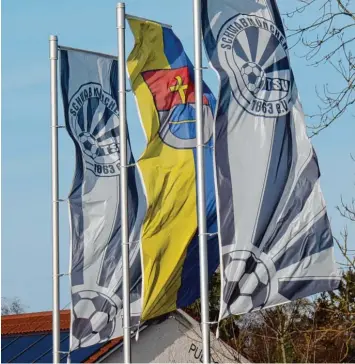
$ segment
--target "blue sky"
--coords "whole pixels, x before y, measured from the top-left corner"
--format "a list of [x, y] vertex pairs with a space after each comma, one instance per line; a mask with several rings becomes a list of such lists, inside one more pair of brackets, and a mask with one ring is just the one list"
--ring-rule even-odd
[[[3, 0], [2, 5], [2, 296], [9, 297], [19, 296], [29, 311], [51, 310], [51, 293], [52, 272], [51, 263], [50, 129], [48, 36], [52, 34], [58, 35], [60, 44], [115, 54], [117, 49], [115, 14], [116, 1], [72, 0], [51, 1], [35, 0]], [[348, 113], [338, 122], [312, 140], [318, 155], [322, 174], [321, 182], [334, 232], [336, 236], [346, 223], [335, 210], [342, 194], [345, 200], [354, 195], [355, 168], [349, 154], [354, 152], [355, 123]], [[193, 59], [192, 0], [169, 1], [159, 0], [127, 0], [126, 5], [128, 13], [169, 23], [180, 38], [188, 55]], [[306, 114], [316, 112], [318, 101], [314, 87], [327, 82], [334, 87], [339, 86], [339, 80], [328, 64], [317, 68], [308, 67], [305, 60], [294, 55], [292, 50], [291, 61]], [[65, 198], [69, 191], [74, 169], [73, 145], [65, 131], [60, 130], [60, 197]], [[128, 95], [128, 121], [134, 153], [139, 156], [144, 147], [144, 141], [132, 95]], [[69, 250], [68, 207], [63, 202], [60, 211], [60, 246], [61, 272], [68, 272]], [[61, 281], [61, 308], [69, 302], [69, 282], [65, 276]], [[217, 78], [212, 70], [206, 70], [203, 76], [216, 95], [218, 87]], [[127, 31], [127, 56], [132, 47], [132, 35]], [[289, 1], [280, 0], [280, 6], [282, 13], [290, 7]], [[302, 15], [303, 22], [315, 15], [308, 13]], [[64, 123], [60, 99], [59, 122]]]

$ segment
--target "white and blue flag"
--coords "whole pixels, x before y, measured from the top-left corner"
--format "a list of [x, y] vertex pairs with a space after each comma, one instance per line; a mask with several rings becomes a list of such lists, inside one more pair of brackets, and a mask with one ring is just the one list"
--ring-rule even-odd
[[220, 320], [232, 314], [240, 314], [280, 304], [323, 291], [337, 289], [340, 279], [333, 256], [333, 239], [319, 182], [320, 173], [316, 155], [307, 136], [303, 113], [290, 63], [285, 33], [275, 0], [202, 0], [202, 22], [204, 42], [209, 59], [220, 80], [220, 89], [214, 133], [215, 141], [215, 164], [222, 281]]
[[[61, 70], [61, 82], [66, 128], [75, 145], [76, 163], [73, 183], [69, 198], [69, 208], [71, 232], [71, 283], [72, 299], [71, 332], [71, 350], [96, 344], [122, 335], [122, 273], [120, 199], [119, 194], [120, 170], [119, 115], [117, 99], [118, 91], [117, 62], [114, 57], [99, 55], [77, 50], [71, 50], [63, 48], [60, 52]], [[131, 312], [132, 316], [131, 322], [132, 326], [139, 321], [141, 306], [141, 266], [138, 240], [142, 221], [145, 211], [145, 198], [137, 169], [133, 166], [128, 169], [128, 209], [130, 236]], [[130, 166], [135, 164], [128, 138], [127, 154]]]

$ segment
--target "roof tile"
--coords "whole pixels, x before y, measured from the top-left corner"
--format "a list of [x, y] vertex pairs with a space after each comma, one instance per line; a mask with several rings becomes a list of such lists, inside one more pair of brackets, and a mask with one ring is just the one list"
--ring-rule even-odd
[[[52, 329], [52, 311], [44, 311], [46, 312], [28, 313], [11, 315], [1, 316], [1, 335], [7, 335], [22, 334], [44, 332], [50, 332]], [[69, 330], [70, 326], [70, 310], [64, 310], [60, 312], [60, 330]]]
[[110, 341], [99, 349], [99, 350], [87, 359], [86, 360], [85, 362], [88, 363], [96, 363], [96, 362], [113, 348], [117, 345], [121, 343], [124, 340], [122, 339], [124, 338], [120, 337]]
[[[52, 332], [52, 311], [44, 311], [46, 312], [27, 313], [2, 316], [1, 319], [1, 336], [12, 335], [18, 335], [36, 333]], [[84, 361], [88, 363], [95, 363], [100, 358], [110, 351], [114, 347], [122, 342], [123, 338], [121, 337], [109, 341], [105, 344], [97, 351]], [[70, 330], [70, 310], [62, 310], [60, 313], [60, 330]]]

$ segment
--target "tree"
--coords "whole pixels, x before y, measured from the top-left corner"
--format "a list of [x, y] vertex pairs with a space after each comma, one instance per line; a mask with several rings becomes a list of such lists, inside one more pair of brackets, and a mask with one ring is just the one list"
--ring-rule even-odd
[[25, 307], [22, 303], [18, 297], [16, 297], [10, 300], [7, 298], [2, 297], [1, 314], [1, 315], [5, 315], [18, 314], [25, 312]]
[[266, 363], [275, 362], [300, 362], [300, 357], [294, 347], [295, 343], [299, 342], [299, 330], [305, 327], [305, 323], [311, 316], [313, 309], [312, 302], [307, 299], [301, 299], [290, 303], [259, 311], [240, 317], [236, 322], [239, 328], [240, 336], [241, 340], [239, 340], [236, 349], [253, 362], [262, 362]]
[[[343, 261], [339, 263], [343, 270], [343, 279], [338, 290], [333, 292], [325, 292], [317, 299], [316, 322], [323, 329], [323, 336], [322, 341], [324, 341], [328, 351], [333, 345], [339, 355], [338, 361], [355, 362], [355, 249], [349, 248], [349, 237], [347, 228], [346, 226], [341, 234], [341, 239], [334, 238], [337, 245], [343, 257]], [[345, 202], [341, 198], [341, 205], [337, 207], [340, 214], [346, 219], [347, 223], [355, 224], [355, 199], [353, 198], [349, 204]]]
[[[318, 134], [322, 130], [326, 128], [348, 111], [352, 110], [355, 100], [355, 57], [353, 53], [355, 46], [355, 3], [350, 0], [298, 0], [295, 10], [285, 13], [287, 18], [294, 18], [298, 25], [297, 27], [287, 26], [289, 41], [291, 48], [299, 44], [303, 45], [302, 50], [302, 56], [314, 66], [319, 66], [322, 64], [330, 64], [339, 77], [340, 88], [337, 89], [327, 83], [324, 84], [321, 91], [317, 89], [317, 93], [321, 101], [319, 108], [319, 112], [309, 116], [317, 121], [310, 127], [312, 136]], [[302, 15], [303, 13], [314, 14], [313, 19], [310, 23], [304, 23]], [[288, 24], [290, 19], [286, 19], [286, 27]]]
[[298, 341], [294, 341], [293, 349], [301, 362], [354, 362], [355, 358], [355, 322], [354, 318], [355, 310], [355, 274], [352, 270], [348, 270], [343, 273], [343, 280], [338, 290], [333, 292], [325, 292], [318, 296], [313, 305], [313, 312], [308, 318], [304, 317], [303, 327], [297, 328]]
[[[348, 269], [355, 271], [355, 249], [349, 248], [349, 238], [347, 226], [346, 225], [344, 229], [341, 233], [341, 239], [335, 238], [336, 243], [341, 253], [344, 258], [344, 262], [339, 263], [343, 268]], [[351, 202], [347, 203], [341, 197], [341, 205], [336, 207], [342, 217], [348, 222], [346, 223], [355, 224], [355, 198], [352, 198]], [[352, 156], [352, 158], [355, 163], [355, 160]]]
[[[231, 316], [220, 323], [220, 338], [242, 355], [253, 362], [268, 363], [277, 362], [281, 363], [298, 362], [308, 363], [313, 362], [355, 362], [355, 272], [351, 270], [345, 270], [343, 274], [343, 280], [338, 290], [333, 292], [325, 292], [321, 294], [312, 301], [308, 299], [300, 299], [286, 304], [239, 316]], [[217, 319], [218, 315], [215, 304], [219, 301], [218, 284], [210, 292], [210, 304], [211, 320]], [[199, 321], [200, 318], [200, 305], [198, 300], [186, 310]], [[217, 274], [213, 280], [215, 285], [219, 279]], [[216, 325], [212, 325], [212, 331], [216, 330]], [[239, 362], [237, 357], [234, 362]]]

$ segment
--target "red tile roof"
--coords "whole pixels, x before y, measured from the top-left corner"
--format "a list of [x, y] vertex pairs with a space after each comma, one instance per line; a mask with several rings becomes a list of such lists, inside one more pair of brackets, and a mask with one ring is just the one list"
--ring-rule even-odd
[[[11, 315], [1, 316], [1, 335], [17, 335], [44, 332], [51, 332], [52, 328], [52, 311], [44, 311], [46, 312], [28, 313]], [[84, 361], [87, 363], [94, 363], [117, 345], [121, 343], [123, 339], [121, 337], [112, 340], [103, 345], [100, 349], [86, 360]], [[70, 310], [64, 310], [60, 312], [60, 330], [70, 330]]]
[[[11, 315], [1, 316], [1, 334], [5, 335], [24, 334], [42, 332], [50, 332], [52, 329], [52, 311], [44, 311], [46, 312], [28, 313]], [[60, 330], [69, 330], [70, 326], [70, 310], [64, 310], [60, 312]]]
[[95, 353], [86, 360], [84, 361], [87, 363], [95, 363], [102, 357], [106, 354], [113, 348], [117, 345], [121, 343], [123, 341], [123, 337], [119, 337], [108, 342], [107, 344], [103, 346]]

